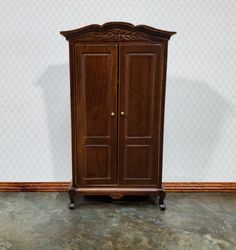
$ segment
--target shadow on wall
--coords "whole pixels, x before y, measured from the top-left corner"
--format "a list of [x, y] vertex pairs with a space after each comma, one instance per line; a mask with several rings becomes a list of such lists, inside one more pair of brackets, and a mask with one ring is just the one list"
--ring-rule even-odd
[[214, 153], [220, 145], [219, 141], [222, 137], [220, 133], [222, 128], [227, 120], [231, 116], [235, 109], [232, 104], [227, 103], [223, 97], [219, 93], [204, 82], [196, 81], [192, 81], [187, 79], [177, 78], [169, 78], [167, 85], [166, 111], [165, 122], [165, 146], [164, 151], [166, 155], [164, 155], [164, 181], [207, 181], [218, 174], [213, 170], [218, 171], [211, 164], [212, 157], [215, 157]]
[[[165, 122], [164, 175], [164, 181], [207, 181], [213, 175], [218, 175], [213, 172], [216, 168], [210, 164], [211, 159], [214, 155], [216, 148], [220, 146], [219, 141], [221, 138], [221, 130], [227, 120], [235, 111], [235, 107], [231, 104], [227, 103], [219, 93], [204, 82], [195, 81], [179, 78], [169, 78], [167, 85], [166, 111]], [[50, 66], [36, 83], [43, 91], [47, 113], [48, 126], [50, 145], [55, 181], [67, 181], [71, 179], [71, 158], [70, 103], [69, 72], [69, 68], [68, 64]]]
[[42, 88], [44, 97], [47, 115], [49, 139], [50, 147], [52, 158], [52, 162], [54, 171], [53, 175], [55, 181], [69, 181], [71, 178], [71, 144], [70, 121], [70, 98], [69, 75], [69, 68], [68, 64], [63, 64], [61, 65], [57, 65], [49, 66], [48, 68], [40, 78], [37, 82], [36, 85]]

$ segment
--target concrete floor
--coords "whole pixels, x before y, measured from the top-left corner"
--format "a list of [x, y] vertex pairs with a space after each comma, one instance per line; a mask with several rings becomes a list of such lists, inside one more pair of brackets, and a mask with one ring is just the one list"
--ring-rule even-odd
[[236, 193], [232, 194], [182, 193], [167, 193], [166, 203], [167, 207], [166, 211], [160, 211], [158, 206], [153, 206], [147, 197], [127, 197], [120, 201], [111, 202], [107, 197], [87, 197], [77, 202], [77, 207], [74, 211], [67, 208], [68, 198], [67, 193], [0, 193], [0, 250], [26, 250], [41, 249], [45, 250], [72, 249], [92, 250], [109, 249], [128, 249], [132, 250], [159, 249], [163, 250], [168, 249], [195, 249], [199, 250], [204, 249], [236, 249]]

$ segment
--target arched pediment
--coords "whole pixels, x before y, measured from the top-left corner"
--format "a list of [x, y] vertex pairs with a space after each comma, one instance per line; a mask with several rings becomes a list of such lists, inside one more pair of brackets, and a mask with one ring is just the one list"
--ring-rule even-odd
[[169, 40], [172, 35], [176, 34], [176, 32], [161, 30], [145, 25], [138, 25], [136, 26], [130, 23], [122, 22], [109, 22], [102, 25], [94, 24], [90, 25], [80, 28], [72, 30], [66, 31], [61, 31], [60, 34], [66, 37], [67, 40], [92, 41], [106, 41], [110, 42], [131, 41], [140, 41], [165, 40]]

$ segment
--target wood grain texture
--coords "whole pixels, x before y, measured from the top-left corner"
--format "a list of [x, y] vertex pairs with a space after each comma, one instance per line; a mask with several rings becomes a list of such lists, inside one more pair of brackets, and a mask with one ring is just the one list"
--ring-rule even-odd
[[[236, 192], [236, 182], [164, 182], [163, 184], [166, 192]], [[0, 182], [0, 192], [67, 192], [70, 184], [70, 182]]]

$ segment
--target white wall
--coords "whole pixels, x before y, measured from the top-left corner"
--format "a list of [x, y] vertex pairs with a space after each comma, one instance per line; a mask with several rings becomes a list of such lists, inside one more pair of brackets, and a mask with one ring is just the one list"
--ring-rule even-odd
[[125, 21], [137, 24], [147, 24], [158, 28], [177, 31], [170, 41], [169, 53], [166, 107], [166, 113], [164, 155], [164, 181], [236, 181], [236, 13], [236, 0], [219, 1], [191, 0], [164, 0], [160, 1], [148, 0], [91, 1], [29, 0], [0, 0], [0, 181], [68, 181], [71, 177], [70, 117], [69, 94], [68, 45], [64, 37], [59, 35], [59, 31], [76, 28], [93, 23], [101, 24], [108, 21]]

